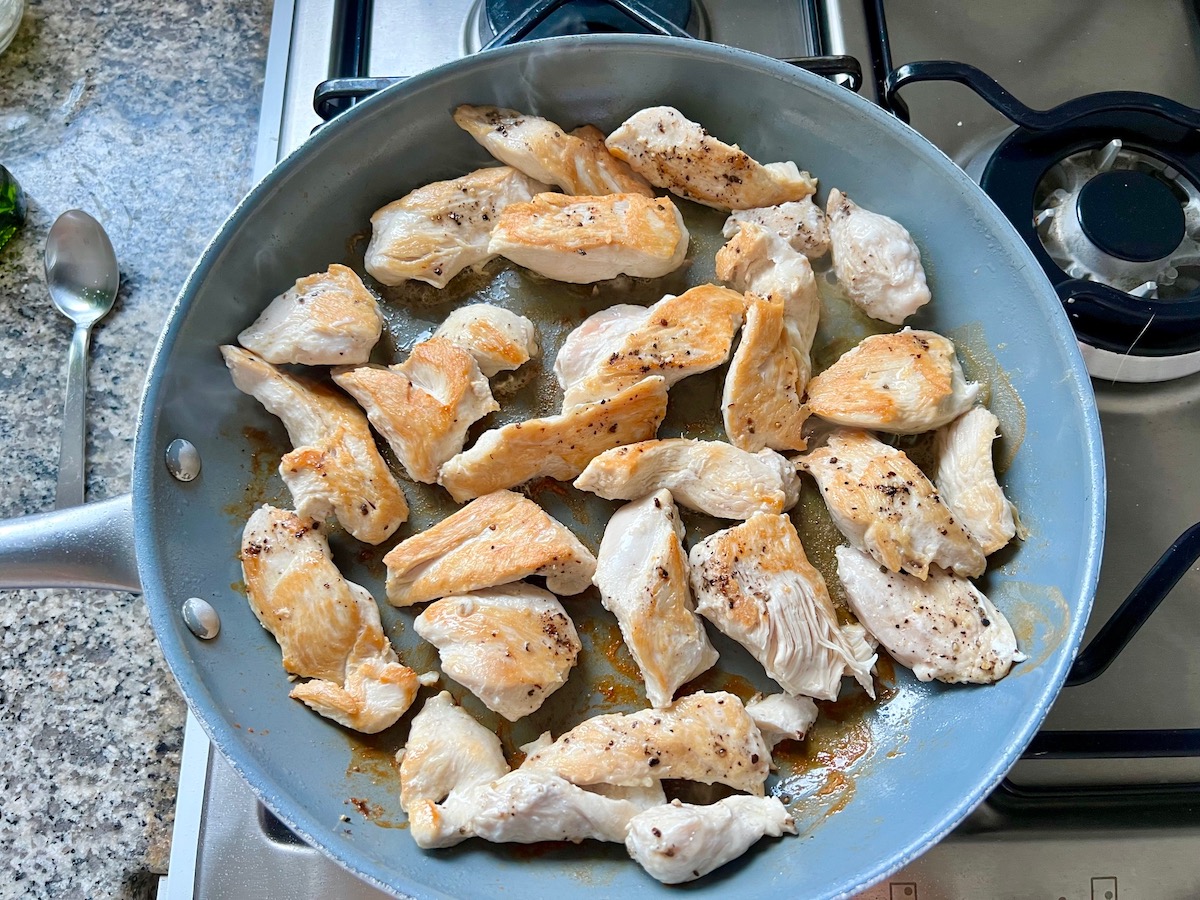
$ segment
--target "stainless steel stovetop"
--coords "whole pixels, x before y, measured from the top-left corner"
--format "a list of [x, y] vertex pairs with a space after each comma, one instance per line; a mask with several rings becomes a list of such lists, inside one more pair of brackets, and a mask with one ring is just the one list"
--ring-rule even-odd
[[[878, 6], [884, 9], [893, 65], [920, 59], [955, 59], [978, 66], [1031, 106], [1044, 108], [1089, 92], [1138, 89], [1200, 107], [1200, 18], [1186, 0], [1124, 0], [1016, 3], [846, 0], [696, 0], [690, 27], [708, 39], [780, 57], [848, 53], [864, 64], [864, 96], [879, 99], [871, 74], [879, 49], [874, 29]], [[1200, 891], [1200, 757], [1024, 759], [1011, 772], [1009, 790], [990, 799], [947, 840], [888, 881], [861, 895], [872, 900], [935, 900], [1196, 898]], [[1103, 624], [1169, 544], [1199, 518], [1200, 374], [1159, 384], [1125, 384], [1093, 379], [1105, 440], [1109, 490], [1104, 562], [1089, 637]], [[337, 897], [352, 900], [381, 897], [281, 827], [209, 746], [200, 728], [189, 717], [169, 877], [159, 893], [168, 900]], [[1111, 667], [1094, 682], [1064, 690], [1045, 726], [1057, 730], [1200, 729], [1200, 570], [1194, 565]], [[256, 169], [260, 176], [321, 123], [312, 106], [313, 87], [336, 73], [333, 36], [345, 9], [337, 0], [277, 0], [274, 15]], [[479, 48], [482, 0], [376, 0], [365, 75], [411, 75]], [[919, 83], [903, 90], [913, 124], [964, 168], [1012, 126], [963, 86]], [[1108, 797], [1106, 786], [1145, 785], [1141, 796]], [[1197, 786], [1194, 803], [1177, 786]]]

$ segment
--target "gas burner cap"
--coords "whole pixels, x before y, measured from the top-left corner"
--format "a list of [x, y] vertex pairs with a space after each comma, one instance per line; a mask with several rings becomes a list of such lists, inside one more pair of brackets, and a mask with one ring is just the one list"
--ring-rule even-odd
[[[645, 33], [644, 29], [616, 6], [602, 0], [572, 0], [553, 12], [527, 35], [530, 39], [564, 35], [596, 33]], [[534, 5], [533, 0], [485, 0], [484, 9], [485, 15], [480, 17], [481, 40], [485, 43], [508, 27]], [[692, 0], [638, 0], [641, 4], [681, 28], [686, 28], [692, 13]]]
[[1102, 172], [1089, 179], [1080, 191], [1076, 204], [1076, 210], [1083, 233], [1103, 251], [1121, 259], [1134, 262], [1149, 262], [1165, 258], [1179, 246], [1185, 235], [1185, 218], [1181, 202], [1164, 182], [1145, 172], [1134, 170]]

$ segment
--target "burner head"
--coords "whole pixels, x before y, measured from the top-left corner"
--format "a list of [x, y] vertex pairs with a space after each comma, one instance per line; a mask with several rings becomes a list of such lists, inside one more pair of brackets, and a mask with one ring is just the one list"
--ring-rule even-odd
[[[572, 0], [553, 12], [528, 35], [529, 39], [565, 35], [596, 33], [646, 33], [643, 28], [615, 6], [601, 0]], [[500, 33], [533, 6], [533, 0], [485, 0], [485, 20], [492, 33], [485, 41]], [[647, 7], [681, 28], [686, 28], [692, 11], [692, 0], [639, 0], [640, 4]]]
[[1185, 235], [1185, 215], [1181, 204], [1168, 186], [1160, 180], [1143, 171], [1106, 171], [1093, 176], [1081, 189], [1077, 202], [1077, 213], [1080, 225], [1088, 238], [1102, 250], [1121, 259], [1134, 262], [1149, 262], [1165, 258], [1178, 248]]

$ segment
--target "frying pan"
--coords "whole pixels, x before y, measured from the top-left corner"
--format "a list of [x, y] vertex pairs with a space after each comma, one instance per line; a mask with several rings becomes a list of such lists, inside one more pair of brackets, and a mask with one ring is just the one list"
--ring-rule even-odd
[[[1012, 620], [1029, 659], [996, 686], [975, 688], [916, 683], [906, 671], [888, 679], [890, 701], [857, 714], [845, 704], [827, 707], [813, 750], [782, 755], [779, 791], [791, 798], [802, 836], [763, 842], [745, 857], [685, 889], [700, 896], [826, 897], [851, 895], [901, 867], [950, 831], [997, 784], [1039, 726], [1062, 682], [1083, 633], [1098, 573], [1105, 495], [1100, 435], [1091, 389], [1067, 319], [1032, 255], [986, 196], [930, 143], [868, 102], [807, 72], [740, 50], [658, 37], [588, 36], [529, 42], [460, 60], [383, 91], [324, 128], [266, 177], [236, 209], [204, 252], [175, 305], [152, 363], [139, 417], [132, 497], [0, 526], [0, 585], [141, 588], [167, 662], [207, 734], [268, 807], [303, 838], [384, 891], [434, 897], [668, 895], [615, 847], [595, 845], [517, 849], [470, 841], [451, 851], [424, 853], [405, 835], [388, 755], [403, 742], [405, 723], [373, 739], [359, 738], [290, 700], [277, 646], [252, 616], [239, 590], [238, 542], [246, 515], [260, 501], [288, 502], [273, 470], [287, 441], [279, 424], [234, 389], [216, 351], [297, 277], [345, 260], [361, 266], [362, 234], [372, 210], [419, 185], [487, 164], [486, 154], [450, 120], [457, 103], [489, 103], [529, 110], [568, 126], [590, 121], [607, 130], [641, 107], [669, 103], [763, 161], [791, 159], [863, 204], [904, 221], [923, 251], [935, 300], [910, 322], [955, 336], [973, 374], [986, 378], [1005, 427], [1004, 482], [1030, 532], [1028, 539], [996, 558], [983, 586]], [[585, 633], [581, 668], [532, 720], [508, 730], [487, 719], [511, 746], [549, 726], [557, 734], [590, 713], [642, 706], [594, 593], [565, 602]], [[563, 328], [613, 299], [542, 283], [503, 269], [471, 294], [518, 307], [526, 294], [559, 303]], [[467, 295], [417, 293], [386, 308], [393, 356]], [[689, 408], [711, 418], [719, 379], [676, 386], [664, 433], [687, 432]], [[595, 509], [547, 488], [535, 496], [595, 546], [604, 522]], [[334, 549], [344, 572], [382, 597], [381, 552], [342, 540]], [[718, 638], [726, 674], [704, 686], [746, 690], [771, 685], [745, 653]], [[384, 609], [385, 623], [403, 658], [421, 670], [437, 662], [408, 627], [412, 613]], [[215, 605], [224, 625], [217, 640], [201, 642], [184, 627], [179, 605], [193, 595]], [[720, 218], [688, 206], [697, 242], [688, 280], [706, 278]], [[200, 478], [180, 483], [164, 466], [164, 449], [177, 437], [193, 442], [203, 462]], [[840, 351], [867, 331], [865, 322], [850, 317], [817, 339]], [[820, 503], [803, 502], [797, 517], [828, 577], [828, 550], [805, 529], [819, 527]], [[401, 537], [445, 512], [418, 501]], [[509, 416], [548, 404], [516, 391]], [[549, 357], [561, 332], [546, 331]]]

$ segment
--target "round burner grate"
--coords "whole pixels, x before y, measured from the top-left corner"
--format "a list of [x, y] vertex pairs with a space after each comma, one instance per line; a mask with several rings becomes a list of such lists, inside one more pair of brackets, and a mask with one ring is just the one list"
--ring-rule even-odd
[[[595, 33], [648, 33], [646, 29], [617, 7], [602, 0], [571, 0], [550, 14], [527, 35], [530, 39], [556, 36]], [[481, 39], [485, 43], [508, 27], [534, 5], [533, 0], [484, 0], [484, 15], [480, 17]], [[692, 15], [692, 0], [638, 0], [639, 5], [646, 7], [680, 28], [686, 28]]]

